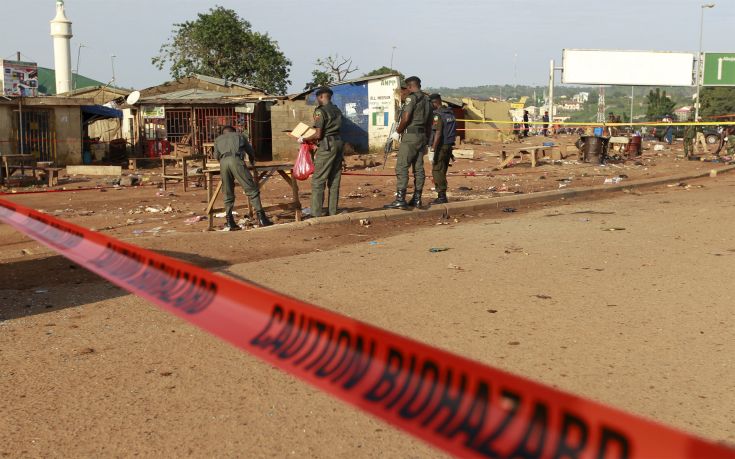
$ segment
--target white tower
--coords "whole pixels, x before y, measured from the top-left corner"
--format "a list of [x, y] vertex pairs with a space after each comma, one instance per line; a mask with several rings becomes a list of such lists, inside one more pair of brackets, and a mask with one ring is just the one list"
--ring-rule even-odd
[[64, 0], [56, 0], [56, 17], [50, 22], [51, 26], [51, 34], [54, 44], [55, 71], [56, 79], [56, 93], [59, 94], [69, 92], [72, 88], [71, 52], [70, 45], [70, 41], [72, 37], [72, 22], [65, 16], [64, 4]]

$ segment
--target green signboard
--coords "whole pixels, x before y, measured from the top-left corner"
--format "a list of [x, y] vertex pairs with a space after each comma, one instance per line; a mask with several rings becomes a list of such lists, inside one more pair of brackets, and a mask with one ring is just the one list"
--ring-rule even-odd
[[705, 53], [702, 80], [702, 86], [735, 86], [735, 53]]

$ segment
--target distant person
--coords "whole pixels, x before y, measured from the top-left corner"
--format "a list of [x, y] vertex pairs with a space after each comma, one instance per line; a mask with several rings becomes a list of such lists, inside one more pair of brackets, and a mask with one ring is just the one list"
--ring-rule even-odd
[[214, 140], [214, 158], [220, 162], [220, 171], [223, 191], [226, 220], [225, 230], [236, 231], [241, 229], [234, 219], [233, 212], [235, 197], [235, 181], [239, 182], [248, 196], [256, 213], [259, 227], [264, 227], [272, 225], [262, 207], [259, 190], [249, 170], [245, 167], [244, 152], [248, 155], [251, 165], [255, 167], [255, 153], [246, 136], [237, 132], [232, 126], [228, 126], [223, 129], [223, 133]]
[[431, 204], [444, 204], [448, 202], [446, 193], [448, 188], [447, 177], [447, 173], [452, 157], [452, 150], [455, 142], [456, 132], [456, 119], [452, 108], [442, 106], [442, 100], [440, 94], [432, 94], [429, 98], [434, 109], [433, 113], [432, 134], [430, 145], [430, 154], [433, 154], [432, 171], [437, 197]]
[[667, 115], [663, 118], [663, 122], [669, 124], [666, 128], [664, 135], [664, 140], [665, 140], [667, 144], [671, 145], [673, 142], [674, 129], [672, 125], [671, 125], [673, 122], [672, 118]]
[[526, 110], [524, 110], [523, 119], [523, 129], [522, 136], [526, 139], [529, 135], [529, 112]]
[[548, 136], [549, 116], [549, 112], [547, 111], [546, 110], [542, 118], [543, 123], [542, 135], [544, 136]]
[[690, 124], [686, 126], [684, 133], [684, 149], [685, 157], [688, 158], [692, 157], [694, 152], [694, 141], [696, 134], [695, 126]]
[[306, 138], [299, 138], [299, 143], [315, 143], [319, 147], [314, 155], [314, 173], [312, 177], [312, 187], [311, 216], [320, 217], [323, 211], [325, 186], [329, 189], [328, 202], [328, 211], [330, 216], [337, 215], [338, 211], [339, 193], [341, 182], [344, 144], [340, 136], [342, 124], [342, 112], [332, 102], [333, 91], [327, 87], [321, 87], [316, 92], [318, 106], [313, 113], [315, 133]]

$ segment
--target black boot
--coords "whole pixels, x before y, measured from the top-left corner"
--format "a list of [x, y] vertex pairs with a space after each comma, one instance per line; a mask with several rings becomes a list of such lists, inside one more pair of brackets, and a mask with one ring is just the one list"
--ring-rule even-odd
[[441, 191], [437, 191], [438, 196], [434, 201], [433, 199], [432, 204], [444, 204], [448, 203], [448, 198], [447, 200], [446, 192]]
[[263, 227], [271, 226], [273, 225], [272, 221], [270, 221], [266, 214], [264, 210], [263, 210], [256, 212], [256, 214], [258, 222], [258, 226], [262, 228]]
[[237, 224], [232, 213], [229, 211], [226, 215], [226, 222], [225, 229], [229, 230], [230, 231], [236, 231], [241, 230], [240, 226]]
[[412, 207], [420, 209], [423, 206], [422, 201], [422, 193], [420, 192], [414, 192], [414, 194], [411, 200], [408, 204]]
[[405, 200], [406, 194], [406, 190], [398, 190], [397, 193], [396, 198], [393, 202], [389, 204], [384, 206], [384, 208], [389, 209], [396, 209], [407, 210], [409, 207]]

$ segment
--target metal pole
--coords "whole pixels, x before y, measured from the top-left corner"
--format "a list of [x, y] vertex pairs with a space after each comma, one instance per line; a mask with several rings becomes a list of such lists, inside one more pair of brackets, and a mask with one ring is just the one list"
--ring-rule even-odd
[[73, 89], [77, 89], [77, 85], [78, 81], [80, 66], [80, 62], [81, 48], [86, 47], [84, 44], [80, 43], [78, 47], [77, 65], [76, 68], [76, 77], [73, 76]]
[[394, 54], [397, 47], [393, 45], [392, 50], [390, 64], [390, 69], [393, 70], [393, 68]]
[[705, 8], [712, 8], [716, 5], [713, 2], [708, 4], [702, 4], [700, 12], [700, 25], [699, 48], [697, 56], [696, 73], [695, 71], [696, 89], [695, 114], [695, 121], [699, 120], [700, 99], [701, 85], [702, 50], [703, 44], [703, 21]]
[[114, 55], [111, 55], [112, 76], [111, 84], [113, 85], [116, 83], [115, 70], [115, 59], [117, 56], [113, 54]]
[[631, 130], [633, 127], [634, 105], [634, 86], [631, 86], [631, 95], [630, 114], [630, 124]]
[[549, 88], [549, 99], [548, 103], [549, 113], [549, 124], [551, 127], [553, 121], [554, 113], [554, 94], [555, 72], [555, 63], [553, 59], [550, 62]]
[[20, 154], [23, 155], [24, 153], [24, 131], [23, 127], [22, 104], [22, 96], [18, 99], [19, 107], [19, 127], [20, 149]]

